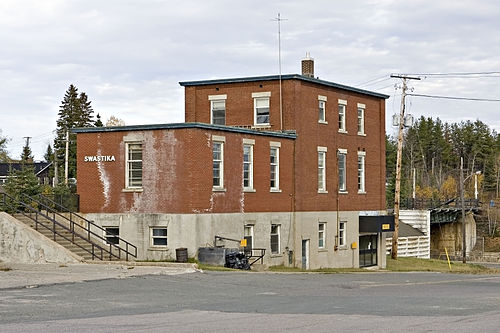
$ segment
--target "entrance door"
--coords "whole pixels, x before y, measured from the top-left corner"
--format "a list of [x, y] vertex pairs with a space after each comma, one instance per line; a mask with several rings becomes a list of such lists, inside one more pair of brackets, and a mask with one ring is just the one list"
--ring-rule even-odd
[[372, 235], [364, 235], [359, 237], [359, 266], [364, 267], [377, 265], [377, 234]]
[[302, 240], [302, 269], [309, 269], [309, 240]]

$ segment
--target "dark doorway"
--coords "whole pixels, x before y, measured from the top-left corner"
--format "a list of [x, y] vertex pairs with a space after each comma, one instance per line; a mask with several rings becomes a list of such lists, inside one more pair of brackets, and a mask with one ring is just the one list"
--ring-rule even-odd
[[359, 267], [365, 267], [377, 265], [377, 234], [372, 235], [364, 235], [359, 237]]

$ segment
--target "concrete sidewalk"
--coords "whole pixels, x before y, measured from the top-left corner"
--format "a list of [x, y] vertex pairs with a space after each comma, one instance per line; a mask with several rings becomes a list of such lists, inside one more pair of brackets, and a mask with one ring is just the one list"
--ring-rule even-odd
[[0, 290], [4, 289], [25, 288], [33, 288], [42, 285], [47, 285], [61, 283], [71, 283], [107, 279], [114, 279], [125, 278], [144, 275], [173, 275], [198, 272], [195, 264], [167, 263], [118, 262], [96, 262], [94, 263], [60, 264], [30, 264], [0, 263]]

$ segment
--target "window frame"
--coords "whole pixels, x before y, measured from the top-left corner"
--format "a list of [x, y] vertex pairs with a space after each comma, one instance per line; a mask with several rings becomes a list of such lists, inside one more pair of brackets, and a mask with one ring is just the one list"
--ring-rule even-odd
[[[163, 248], [167, 248], [168, 246], [168, 228], [165, 226], [152, 226], [154, 227], [150, 227], [150, 246], [158, 248], [159, 247]], [[165, 235], [154, 235], [154, 230], [165, 230]], [[155, 244], [155, 239], [165, 239], [166, 244]]]
[[[103, 242], [107, 245], [119, 245], [119, 239], [120, 230], [119, 226], [104, 226], [102, 227], [104, 232], [103, 236], [104, 240]], [[115, 233], [110, 233], [108, 229], [115, 229], [118, 231], [115, 235]], [[111, 239], [116, 239], [116, 242], [112, 242], [108, 241]]]
[[[224, 149], [225, 137], [216, 136], [212, 136], [212, 187], [213, 191], [224, 191]], [[218, 163], [219, 169], [218, 175], [219, 183], [218, 185], [215, 185], [215, 164]], [[215, 149], [216, 145], [220, 145], [220, 158], [216, 160], [215, 157]]]
[[341, 133], [347, 133], [346, 124], [347, 102], [348, 101], [339, 99], [338, 102], [338, 125], [339, 127], [338, 131]]
[[[258, 126], [256, 127], [263, 126], [270, 126], [270, 102], [271, 92], [260, 92], [258, 93], [252, 93], [252, 97], [254, 102], [254, 126]], [[258, 101], [267, 101], [267, 113], [268, 121], [267, 123], [263, 122], [258, 122], [258, 114], [257, 110], [262, 108], [263, 109], [265, 108], [263, 107], [257, 107]]]
[[[359, 103], [357, 105], [357, 113], [358, 127], [357, 134], [361, 136], [365, 136], [365, 111], [366, 107], [365, 104]], [[361, 116], [360, 114], [361, 112]]]
[[[246, 250], [252, 250], [254, 247], [254, 224], [245, 224], [244, 227], [244, 238], [245, 240], [246, 238], [247, 242]], [[250, 231], [248, 235], [247, 234], [247, 230], [249, 230]], [[249, 240], [250, 238], [250, 242], [248, 242], [248, 238]]]
[[[281, 192], [280, 187], [280, 171], [280, 153], [281, 143], [279, 142], [270, 142], [270, 192]], [[272, 156], [273, 149], [276, 153], [275, 157], [275, 161], [273, 164], [272, 159], [273, 154]], [[272, 186], [273, 180], [273, 167], [274, 169], [274, 186]]]
[[[270, 237], [270, 245], [271, 253], [272, 255], [276, 255], [281, 254], [281, 225], [279, 224], [271, 224]], [[277, 250], [276, 248], [273, 252], [273, 236], [277, 238]], [[273, 233], [273, 227], [275, 227], [277, 231], [278, 232]]]
[[327, 124], [328, 124], [327, 120], [326, 119], [326, 106], [327, 98], [328, 97], [319, 95], [318, 98], [318, 123]]
[[[254, 152], [253, 154], [254, 148], [255, 140], [249, 139], [243, 139], [243, 172], [242, 183], [244, 191], [255, 192], [254, 185], [254, 162], [253, 164]], [[248, 167], [248, 183], [245, 187], [245, 168], [246, 164]], [[245, 150], [248, 149], [249, 155], [248, 161], [245, 161], [245, 154], [246, 156]]]
[[[366, 193], [366, 152], [362, 151], [358, 151], [357, 173], [358, 183], [358, 194], [362, 194]], [[361, 160], [361, 165], [360, 163]]]
[[[210, 102], [210, 124], [216, 125], [226, 125], [226, 103], [227, 95], [209, 95], [208, 98]], [[215, 117], [214, 116], [214, 107], [216, 103], [221, 103], [219, 102], [224, 102], [224, 114], [223, 123], [219, 124], [219, 123], [216, 124], [214, 121]]]
[[[143, 143], [140, 141], [132, 141], [130, 142], [126, 142], [125, 163], [125, 189], [130, 190], [141, 190], [143, 187]], [[140, 185], [132, 185], [131, 182], [134, 177], [131, 177], [131, 172], [139, 170], [132, 167], [133, 163], [137, 163], [140, 162], [141, 166], [141, 172]], [[131, 146], [140, 146], [141, 156], [140, 160], [130, 158], [131, 152]]]
[[346, 247], [346, 230], [347, 222], [345, 221], [339, 221], [339, 223], [338, 228], [339, 226], [338, 239], [339, 247]]
[[318, 225], [318, 249], [325, 249], [326, 247], [326, 222], [319, 222]]
[[[326, 164], [327, 147], [319, 147], [321, 146], [317, 147], [318, 157], [318, 181], [317, 185], [318, 193], [328, 193], [327, 188], [327, 173], [326, 169], [327, 163]], [[322, 166], [321, 164], [320, 162], [322, 162]]]
[[[337, 158], [338, 164], [337, 162], [338, 183], [338, 189], [339, 193], [347, 193], [347, 149], [338, 149], [337, 154]], [[342, 155], [342, 160], [341, 158]]]

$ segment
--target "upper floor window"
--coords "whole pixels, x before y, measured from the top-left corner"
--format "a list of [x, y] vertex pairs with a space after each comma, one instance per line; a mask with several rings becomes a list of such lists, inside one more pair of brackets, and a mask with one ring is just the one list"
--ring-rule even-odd
[[213, 142], [212, 146], [213, 158], [213, 190], [222, 190], [224, 187], [224, 145], [225, 137], [212, 136]]
[[345, 192], [347, 191], [346, 182], [346, 160], [347, 150], [345, 149], [339, 149], [338, 152], [338, 177], [339, 175], [338, 184], [338, 190], [341, 192]]
[[346, 111], [347, 101], [338, 99], [338, 108], [339, 128], [339, 132], [347, 132], [346, 127]]
[[365, 152], [363, 151], [358, 151], [358, 193], [365, 193]]
[[253, 145], [255, 141], [248, 139], [244, 139], [243, 152], [243, 184], [244, 190], [248, 190], [253, 191]]
[[326, 105], [327, 97], [325, 96], [318, 96], [318, 107], [319, 111], [318, 116], [318, 122], [323, 123], [327, 123], [326, 120]]
[[209, 95], [208, 98], [210, 102], [211, 106], [211, 115], [210, 113], [211, 120], [211, 124], [221, 125], [225, 125], [226, 123], [226, 102], [227, 96], [228, 95], [225, 94], [221, 95]]
[[142, 143], [127, 143], [126, 164], [126, 188], [130, 188], [134, 189], [142, 188], [142, 170], [143, 166], [142, 159]]
[[260, 93], [251, 93], [254, 100], [254, 125], [270, 125], [270, 100], [271, 92], [262, 92]]
[[327, 192], [326, 185], [326, 156], [327, 148], [325, 147], [318, 147], [318, 192], [321, 193], [325, 193]]
[[364, 135], [365, 133], [365, 104], [358, 103], [357, 117], [358, 121], [358, 135]]
[[271, 142], [270, 145], [271, 145], [270, 150], [270, 189], [272, 192], [276, 192], [280, 191], [279, 186], [279, 155], [280, 143], [278, 142]]

